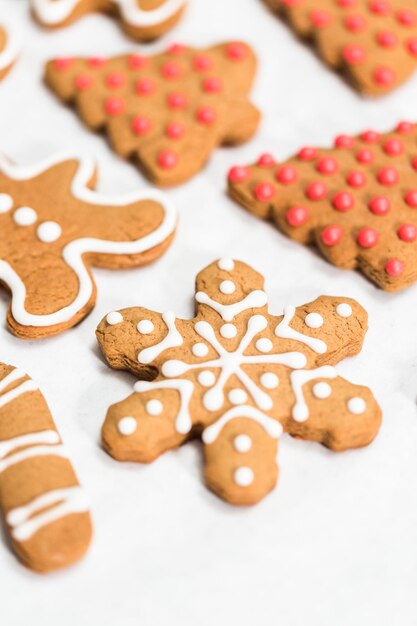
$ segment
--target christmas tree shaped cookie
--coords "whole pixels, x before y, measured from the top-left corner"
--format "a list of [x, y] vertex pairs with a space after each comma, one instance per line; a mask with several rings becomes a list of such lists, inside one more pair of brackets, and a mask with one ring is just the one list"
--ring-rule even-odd
[[272, 9], [282, 16], [301, 37], [313, 43], [318, 53], [329, 66], [338, 70], [360, 91], [373, 96], [385, 94], [405, 81], [415, 71], [417, 63], [417, 7], [415, 2], [404, 0], [319, 0], [264, 0]]
[[300, 243], [317, 245], [324, 256], [336, 266], [347, 269], [356, 268], [386, 291], [398, 291], [417, 281], [417, 127], [412, 123], [400, 122], [394, 131], [382, 135], [374, 131], [366, 131], [356, 137], [342, 135], [336, 138], [333, 149], [302, 148], [293, 158], [282, 164], [277, 163], [271, 155], [263, 154], [253, 166], [233, 167], [229, 173], [229, 188], [231, 196], [244, 207], [259, 217], [272, 220], [281, 231]]
[[150, 180], [162, 186], [174, 185], [188, 180], [202, 168], [215, 148], [223, 144], [235, 144], [249, 139], [257, 128], [259, 113], [248, 100], [248, 93], [254, 77], [256, 65], [254, 54], [245, 43], [235, 42], [201, 50], [175, 45], [166, 52], [150, 58], [135, 54], [107, 59], [58, 59], [49, 63], [46, 70], [46, 81], [63, 101], [74, 103], [79, 114], [87, 126], [93, 130], [105, 130], [113, 147], [119, 155], [137, 160]]
[[139, 378], [133, 394], [109, 409], [102, 431], [104, 446], [113, 457], [122, 461], [150, 462], [166, 451], [176, 448], [189, 439], [202, 436], [206, 461], [205, 476], [208, 486], [221, 497], [234, 504], [254, 504], [266, 495], [276, 484], [278, 472], [276, 457], [279, 436], [284, 432], [298, 438], [319, 442], [335, 451], [366, 446], [376, 436], [381, 420], [381, 412], [370, 390], [341, 378], [334, 367], [337, 362], [360, 351], [367, 327], [367, 313], [352, 299], [323, 296], [305, 306], [285, 306], [283, 316], [269, 314], [262, 276], [244, 263], [223, 258], [201, 272], [196, 281], [196, 314], [193, 320], [177, 319], [173, 312], [159, 313], [139, 307], [112, 312], [98, 325], [97, 338], [110, 367], [129, 370]]
[[133, 38], [142, 41], [150, 41], [162, 35], [169, 30], [176, 24], [189, 0], [31, 0], [32, 11], [39, 22], [45, 27], [59, 27], [68, 25], [84, 15], [94, 12], [104, 12], [115, 14], [118, 18], [124, 31]]

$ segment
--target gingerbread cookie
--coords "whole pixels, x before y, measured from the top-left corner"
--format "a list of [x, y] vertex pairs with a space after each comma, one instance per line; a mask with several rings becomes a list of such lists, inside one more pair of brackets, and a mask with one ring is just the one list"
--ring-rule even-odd
[[205, 476], [208, 486], [221, 497], [234, 504], [253, 504], [265, 496], [275, 485], [278, 472], [276, 457], [279, 436], [284, 431], [295, 437], [319, 442], [336, 451], [365, 446], [376, 436], [381, 420], [381, 412], [370, 390], [339, 377], [333, 364], [360, 351], [367, 326], [367, 313], [352, 299], [323, 296], [308, 304], [298, 307], [289, 305], [284, 308], [284, 315], [277, 317], [269, 313], [263, 278], [248, 265], [229, 259], [222, 259], [205, 269], [197, 276], [196, 292], [197, 311], [194, 320], [177, 319], [172, 311], [162, 314], [138, 307], [110, 313], [98, 326], [97, 335], [103, 353], [111, 368], [129, 370], [140, 378], [132, 395], [109, 408], [102, 432], [104, 447], [114, 458], [124, 461], [150, 462], [166, 451], [177, 447], [191, 437], [202, 436], [206, 461]]
[[0, 505], [12, 545], [21, 561], [32, 570], [46, 572], [66, 567], [77, 561], [84, 555], [91, 541], [92, 530], [86, 497], [79, 484], [46, 402], [36, 383], [20, 370], [0, 362]]
[[277, 164], [271, 155], [263, 154], [254, 165], [246, 167], [233, 167], [229, 173], [229, 188], [231, 196], [244, 207], [259, 217], [273, 220], [281, 231], [300, 243], [317, 245], [324, 256], [333, 264], [344, 269], [356, 268], [385, 290], [396, 291], [405, 288], [417, 280], [417, 132], [415, 124], [401, 121], [393, 132], [380, 135], [374, 131], [366, 131], [356, 137], [342, 135], [336, 138], [333, 149], [302, 148], [297, 155], [283, 164]]
[[137, 40], [144, 41], [151, 41], [161, 36], [173, 27], [178, 21], [184, 10], [188, 0], [31, 0], [32, 11], [39, 22], [45, 27], [59, 27], [68, 25], [84, 15], [94, 12], [106, 12], [115, 14], [119, 19], [122, 27], [127, 34]]
[[21, 338], [40, 338], [59, 333], [81, 321], [93, 308], [96, 297], [96, 288], [92, 278], [90, 266], [120, 269], [140, 266], [160, 256], [172, 240], [176, 225], [176, 212], [163, 194], [155, 190], [133, 193], [119, 197], [105, 196], [91, 190], [97, 177], [93, 161], [72, 156], [61, 156], [33, 166], [25, 167], [16, 166], [0, 156], [0, 280], [11, 292], [11, 303], [7, 319], [10, 330]]
[[5, 77], [15, 62], [19, 54], [21, 41], [20, 40], [20, 35], [14, 25], [2, 15], [0, 17], [0, 80]]
[[213, 150], [219, 145], [240, 143], [250, 138], [258, 127], [259, 113], [248, 100], [248, 93], [255, 75], [256, 61], [253, 52], [246, 44], [235, 42], [201, 50], [174, 45], [166, 52], [150, 58], [135, 54], [107, 59], [58, 59], [47, 64], [46, 81], [63, 101], [73, 103], [84, 122], [92, 130], [105, 129], [112, 145], [120, 156], [137, 160], [150, 180], [162, 186], [179, 184], [189, 179], [203, 167]]
[[417, 66], [417, 7], [415, 2], [403, 0], [319, 0], [264, 0], [270, 8], [279, 13], [302, 38], [312, 41], [318, 53], [329, 66], [338, 70], [360, 91], [366, 94], [376, 96], [389, 92], [408, 79]]

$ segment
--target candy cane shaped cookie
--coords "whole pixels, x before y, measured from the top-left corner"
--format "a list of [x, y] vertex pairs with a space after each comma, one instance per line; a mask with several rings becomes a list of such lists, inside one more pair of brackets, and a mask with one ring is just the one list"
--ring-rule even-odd
[[11, 543], [20, 560], [31, 569], [42, 573], [66, 567], [79, 560], [85, 553], [91, 540], [92, 530], [86, 497], [79, 484], [45, 400], [36, 383], [20, 370], [0, 363], [0, 504]]

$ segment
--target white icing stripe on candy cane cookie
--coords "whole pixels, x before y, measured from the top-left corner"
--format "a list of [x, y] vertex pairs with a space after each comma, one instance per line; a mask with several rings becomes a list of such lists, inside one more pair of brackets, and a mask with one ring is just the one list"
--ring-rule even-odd
[[166, 380], [149, 382], [147, 381], [139, 381], [133, 386], [136, 393], [141, 393], [158, 389], [174, 389], [178, 391], [180, 395], [180, 408], [176, 418], [175, 427], [178, 433], [185, 434], [191, 430], [192, 426], [192, 420], [189, 411], [189, 404], [195, 387], [191, 381], [178, 379], [179, 380]]
[[283, 431], [281, 424], [252, 406], [239, 406], [231, 409], [221, 416], [216, 422], [209, 426], [203, 431], [202, 437], [204, 444], [211, 444], [216, 440], [224, 426], [231, 420], [239, 418], [248, 418], [253, 420], [262, 426], [269, 436], [278, 439]]
[[35, 457], [55, 456], [63, 458], [69, 458], [63, 445], [39, 446], [35, 445], [15, 453], [0, 461], [0, 474], [10, 467]]
[[260, 290], [255, 290], [247, 295], [243, 300], [232, 304], [225, 305], [213, 300], [205, 293], [200, 291], [196, 293], [195, 298], [198, 303], [205, 304], [209, 306], [221, 315], [225, 322], [231, 322], [235, 316], [244, 311], [254, 308], [260, 308], [267, 304], [267, 296], [265, 292]]
[[168, 330], [168, 333], [164, 339], [159, 343], [144, 349], [139, 353], [138, 358], [139, 363], [143, 364], [147, 364], [153, 361], [165, 350], [172, 347], [180, 347], [183, 343], [183, 339], [181, 335], [177, 330], [175, 322], [176, 318], [173, 312], [167, 312], [162, 314], [162, 318], [166, 325]]
[[35, 446], [43, 444], [47, 444], [51, 445], [60, 443], [60, 438], [58, 432], [53, 430], [45, 430], [34, 433], [30, 433], [15, 437], [11, 439], [0, 441], [0, 459], [3, 459], [14, 450], [27, 446]]
[[296, 307], [292, 305], [289, 305], [284, 308], [284, 316], [282, 320], [275, 329], [275, 333], [279, 338], [293, 339], [303, 343], [319, 354], [324, 354], [327, 350], [327, 346], [325, 342], [321, 340], [304, 334], [290, 327], [290, 323], [295, 315]]
[[312, 380], [320, 378], [330, 378], [332, 379], [337, 377], [337, 373], [334, 367], [330, 366], [324, 366], [313, 370], [300, 370], [291, 373], [291, 382], [293, 391], [295, 398], [295, 403], [292, 412], [293, 419], [299, 422], [303, 422], [307, 420], [309, 416], [309, 409], [305, 400], [303, 392], [303, 385]]
[[[26, 505], [13, 509], [7, 514], [6, 519], [7, 524], [12, 528], [11, 534], [15, 540], [21, 542], [29, 540], [38, 530], [68, 515], [82, 513], [88, 511], [88, 507], [86, 497], [83, 490], [78, 486], [51, 491], [36, 498]], [[52, 506], [52, 508], [40, 513], [41, 510]]]
[[24, 167], [13, 165], [0, 155], [0, 170], [11, 179], [18, 180], [29, 179], [39, 175], [46, 170], [64, 161], [76, 160], [80, 165], [72, 183], [72, 192], [79, 200], [96, 205], [115, 206], [132, 204], [142, 200], [152, 200], [160, 204], [165, 209], [165, 215], [160, 226], [147, 235], [135, 241], [115, 242], [92, 238], [80, 238], [69, 243], [63, 250], [63, 257], [66, 263], [77, 275], [79, 283], [79, 293], [71, 304], [53, 313], [42, 315], [29, 313], [25, 308], [26, 288], [22, 280], [10, 264], [0, 259], [0, 279], [8, 285], [12, 293], [11, 309], [14, 319], [23, 326], [31, 326], [44, 327], [66, 322], [72, 319], [89, 301], [93, 291], [93, 283], [81, 257], [88, 253], [133, 255], [152, 249], [167, 239], [175, 230], [177, 219], [176, 211], [164, 194], [154, 189], [108, 198], [89, 189], [87, 185], [95, 170], [93, 161], [69, 155], [61, 155], [34, 166]]
[[21, 34], [16, 28], [16, 24], [2, 15], [0, 19], [0, 26], [4, 31], [6, 35], [6, 41], [5, 46], [2, 52], [0, 52], [0, 72], [13, 64], [19, 54], [21, 46]]

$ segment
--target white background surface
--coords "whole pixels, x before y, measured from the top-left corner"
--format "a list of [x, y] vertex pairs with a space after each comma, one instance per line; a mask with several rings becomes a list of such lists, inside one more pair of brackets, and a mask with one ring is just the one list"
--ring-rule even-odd
[[[50, 57], [69, 54], [116, 54], [136, 48], [146, 52], [163, 48], [171, 40], [204, 46], [227, 39], [244, 38], [256, 49], [261, 64], [252, 99], [264, 112], [258, 136], [241, 148], [217, 150], [205, 171], [188, 184], [169, 192], [179, 208], [181, 220], [177, 238], [166, 255], [150, 267], [127, 272], [95, 271], [99, 292], [96, 309], [80, 326], [54, 339], [25, 343], [9, 334], [4, 326], [8, 297], [3, 291], [0, 296], [0, 359], [26, 369], [41, 385], [91, 501], [95, 525], [95, 540], [85, 560], [71, 570], [44, 578], [26, 571], [17, 561], [0, 535], [0, 623], [5, 626], [161, 625], [324, 626], [414, 626], [417, 622], [417, 286], [398, 296], [383, 293], [358, 274], [334, 269], [313, 252], [284, 238], [270, 225], [260, 222], [235, 205], [225, 196], [225, 175], [231, 164], [251, 162], [264, 150], [284, 159], [303, 144], [327, 144], [339, 132], [354, 133], [369, 127], [388, 130], [401, 118], [417, 120], [417, 75], [395, 94], [375, 102], [363, 100], [328, 70], [257, 0], [195, 0], [180, 25], [165, 39], [149, 47], [133, 46], [110, 18], [92, 15], [66, 30], [44, 33], [28, 17], [26, 0], [4, 0], [3, 9], [25, 29], [25, 47], [17, 67], [0, 86], [0, 149], [24, 165], [59, 150], [84, 151], [99, 159], [101, 190], [116, 193], [148, 184], [134, 168], [113, 155], [103, 139], [84, 130], [73, 112], [60, 105], [41, 83], [43, 63]], [[203, 487], [200, 444], [189, 444], [148, 466], [117, 464], [100, 449], [99, 431], [108, 406], [129, 394], [134, 377], [107, 369], [97, 349], [93, 330], [103, 315], [111, 310], [137, 304], [160, 310], [175, 309], [178, 315], [191, 316], [194, 274], [220, 255], [247, 260], [266, 276], [272, 310], [279, 314], [284, 303], [302, 304], [322, 293], [355, 297], [370, 311], [370, 328], [362, 354], [340, 365], [338, 370], [356, 382], [370, 385], [384, 410], [384, 422], [379, 436], [368, 449], [337, 454], [316, 445], [283, 437], [280, 454], [281, 473], [278, 488], [258, 506], [240, 510], [222, 502]]]

